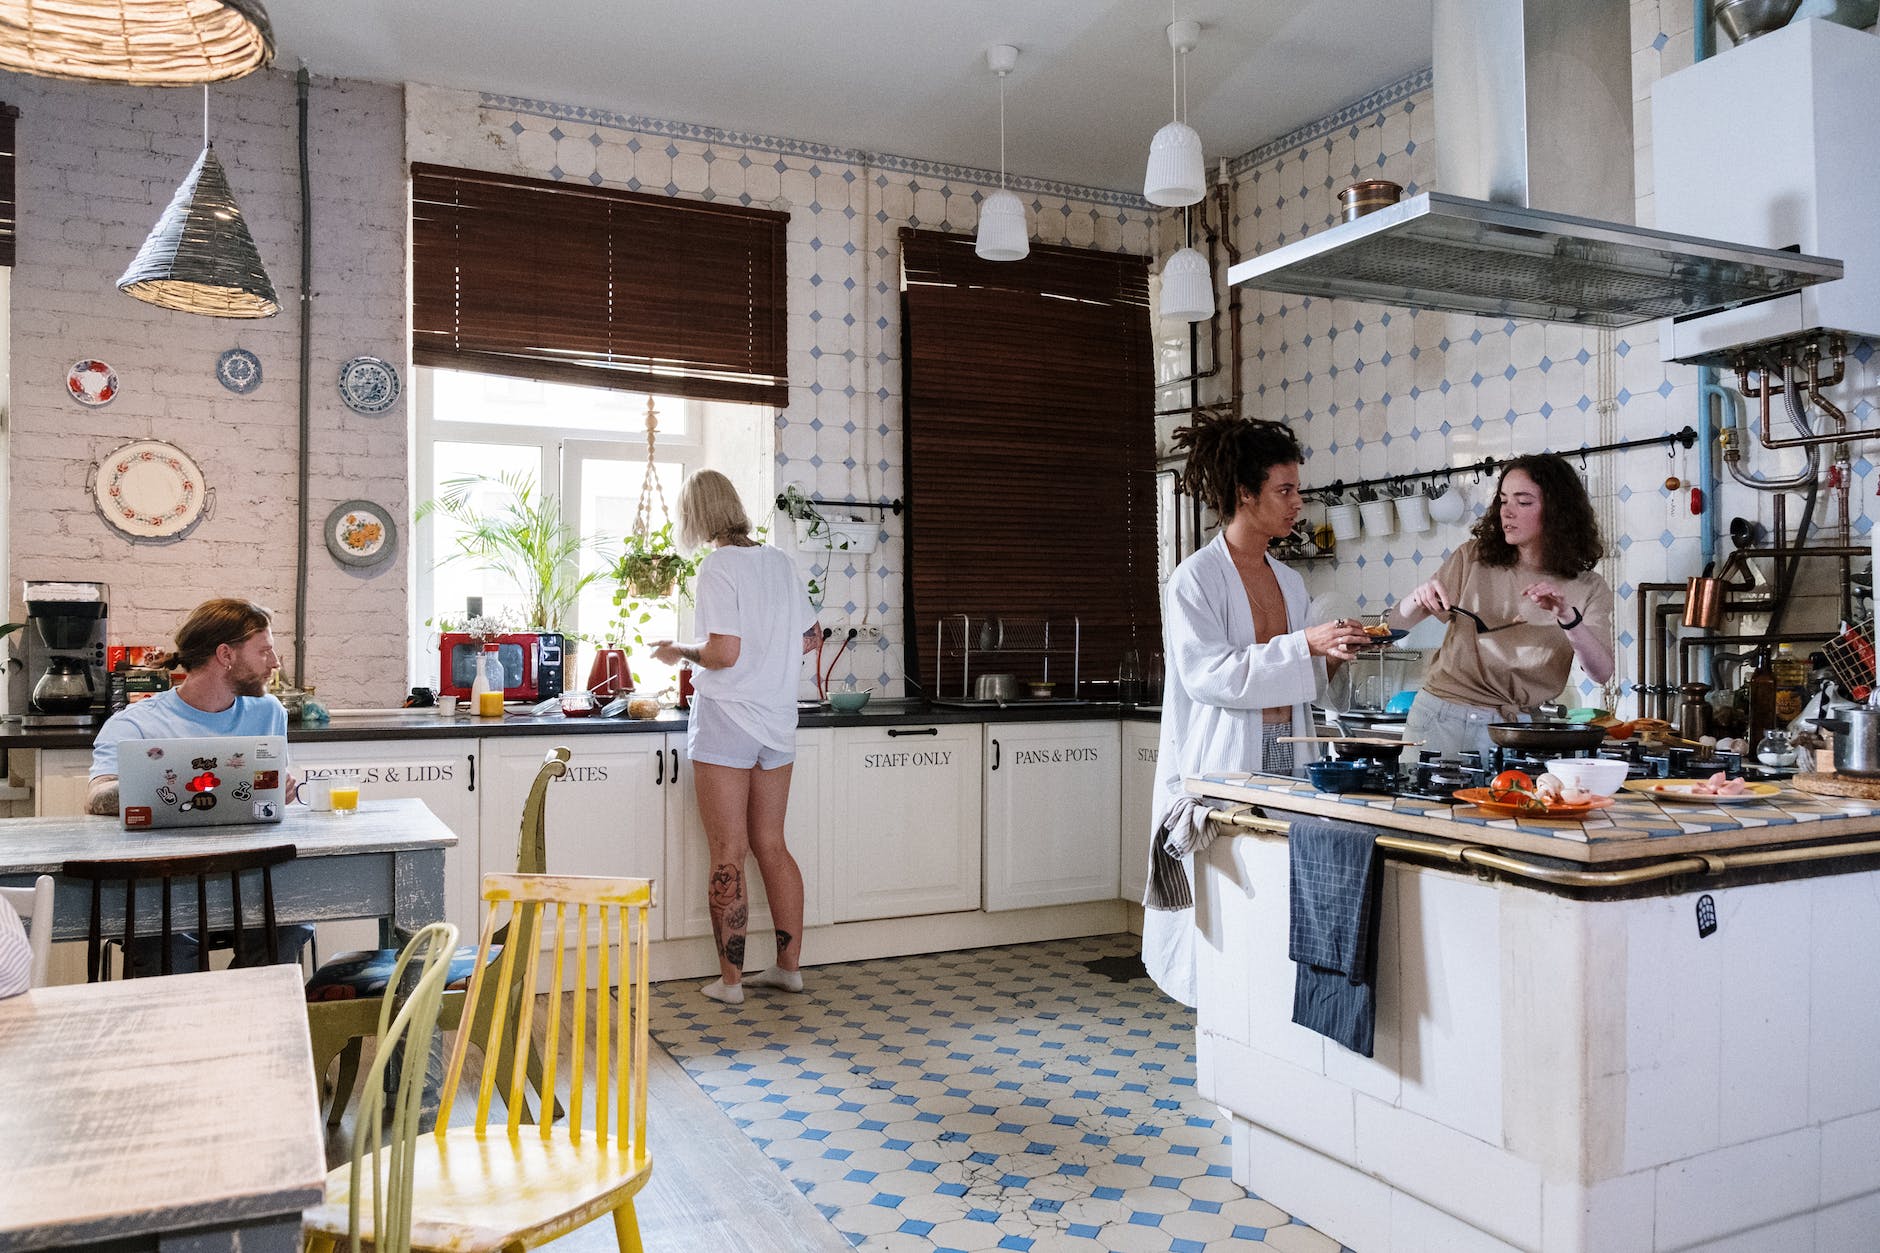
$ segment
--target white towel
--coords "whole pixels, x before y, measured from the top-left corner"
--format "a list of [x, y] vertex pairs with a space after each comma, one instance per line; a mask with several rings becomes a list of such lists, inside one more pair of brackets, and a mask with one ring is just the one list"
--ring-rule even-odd
[[31, 985], [32, 955], [30, 941], [23, 923], [9, 902], [0, 897], [0, 998], [15, 996], [28, 990]]

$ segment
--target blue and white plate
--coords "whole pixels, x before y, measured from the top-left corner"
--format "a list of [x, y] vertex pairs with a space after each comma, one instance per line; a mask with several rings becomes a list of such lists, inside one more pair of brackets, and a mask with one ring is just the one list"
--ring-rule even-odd
[[253, 352], [239, 348], [232, 348], [220, 354], [216, 369], [216, 377], [225, 388], [237, 394], [247, 394], [253, 392], [262, 382], [263, 372], [260, 360]]
[[347, 406], [361, 414], [378, 414], [387, 411], [397, 402], [400, 391], [400, 382], [394, 367], [389, 363], [376, 357], [362, 356], [348, 361], [341, 369], [339, 379], [340, 392]]

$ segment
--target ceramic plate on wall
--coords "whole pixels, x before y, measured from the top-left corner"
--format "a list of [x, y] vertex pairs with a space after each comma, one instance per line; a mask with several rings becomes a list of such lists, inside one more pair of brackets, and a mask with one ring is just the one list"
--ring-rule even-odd
[[247, 394], [254, 391], [262, 383], [263, 373], [260, 360], [253, 352], [239, 348], [232, 348], [222, 353], [218, 360], [216, 374], [218, 381], [227, 389], [238, 394]]
[[359, 567], [374, 566], [390, 558], [396, 550], [397, 531], [388, 511], [372, 502], [353, 500], [337, 505], [328, 516], [325, 526], [325, 541], [330, 553], [342, 564]]
[[98, 513], [117, 530], [134, 539], [155, 539], [175, 537], [188, 530], [203, 516], [214, 495], [205, 488], [200, 467], [178, 447], [161, 441], [139, 441], [123, 446], [94, 466], [90, 486]]
[[68, 394], [79, 403], [92, 407], [105, 405], [114, 398], [118, 390], [118, 379], [113, 369], [102, 361], [88, 359], [75, 362], [68, 372], [66, 383]]
[[400, 390], [399, 379], [393, 366], [382, 359], [362, 356], [347, 362], [340, 370], [339, 387], [345, 403], [356, 412], [373, 415], [385, 412], [397, 402]]

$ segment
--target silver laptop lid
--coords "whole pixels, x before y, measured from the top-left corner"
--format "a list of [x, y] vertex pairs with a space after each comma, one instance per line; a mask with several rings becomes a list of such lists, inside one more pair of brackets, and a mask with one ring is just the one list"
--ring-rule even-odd
[[120, 817], [127, 830], [281, 822], [286, 810], [287, 746], [284, 736], [202, 737], [167, 739], [125, 740], [119, 744]]

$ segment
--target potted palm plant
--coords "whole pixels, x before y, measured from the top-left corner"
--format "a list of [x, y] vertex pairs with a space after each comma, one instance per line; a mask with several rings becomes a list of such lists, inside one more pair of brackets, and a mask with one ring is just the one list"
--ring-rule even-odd
[[522, 616], [527, 628], [562, 633], [582, 590], [605, 573], [604, 567], [582, 572], [580, 559], [586, 552], [602, 553], [603, 543], [596, 537], [583, 537], [563, 519], [556, 496], [538, 491], [532, 475], [509, 472], [500, 476], [468, 475], [446, 480], [442, 495], [419, 506], [415, 514], [420, 520], [435, 513], [456, 525], [452, 539], [457, 549], [442, 561], [468, 561], [511, 582], [523, 598]]

